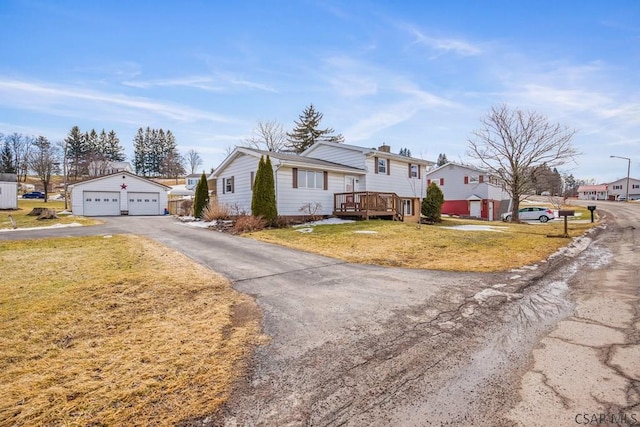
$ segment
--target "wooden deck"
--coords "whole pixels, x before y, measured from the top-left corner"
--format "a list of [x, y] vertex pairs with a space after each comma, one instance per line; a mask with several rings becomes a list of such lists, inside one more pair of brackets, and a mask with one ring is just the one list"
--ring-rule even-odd
[[387, 217], [394, 220], [402, 221], [403, 219], [401, 199], [395, 193], [373, 192], [349, 192], [347, 193], [334, 193], [334, 208], [333, 215], [339, 217], [360, 217], [366, 219], [374, 217]]

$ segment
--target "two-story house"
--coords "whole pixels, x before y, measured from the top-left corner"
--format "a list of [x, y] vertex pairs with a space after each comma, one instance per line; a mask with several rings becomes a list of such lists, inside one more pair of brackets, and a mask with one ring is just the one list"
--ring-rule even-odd
[[427, 173], [427, 185], [435, 183], [439, 186], [443, 193], [445, 201], [442, 208], [442, 213], [446, 214], [491, 220], [498, 220], [501, 213], [507, 212], [509, 204], [509, 197], [498, 178], [482, 170], [472, 166], [453, 163], [447, 163]]
[[237, 147], [212, 175], [217, 181], [218, 202], [230, 206], [234, 211], [250, 213], [253, 183], [260, 157], [269, 155], [274, 171], [277, 207], [279, 215], [293, 217], [303, 215], [309, 208], [319, 215], [330, 215], [356, 217], [385, 217], [400, 219], [419, 215], [421, 195], [426, 191], [425, 171], [433, 162], [390, 153], [390, 146], [383, 145], [378, 149], [366, 148], [340, 143], [318, 142], [299, 155], [263, 151], [246, 147]]

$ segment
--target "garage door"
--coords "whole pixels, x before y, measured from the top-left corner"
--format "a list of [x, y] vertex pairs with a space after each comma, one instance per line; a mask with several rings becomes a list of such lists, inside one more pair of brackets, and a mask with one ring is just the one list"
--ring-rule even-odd
[[120, 215], [120, 192], [96, 192], [86, 191], [82, 193], [84, 197], [83, 206], [83, 211], [85, 216], [109, 216]]
[[159, 215], [159, 193], [128, 192], [128, 201], [129, 215]]

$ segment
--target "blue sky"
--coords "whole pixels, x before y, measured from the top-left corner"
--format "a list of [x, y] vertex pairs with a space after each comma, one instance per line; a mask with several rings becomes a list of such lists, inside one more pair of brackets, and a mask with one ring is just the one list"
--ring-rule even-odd
[[491, 106], [502, 103], [543, 114], [551, 120], [578, 130], [573, 143], [584, 154], [561, 170], [580, 178], [603, 182], [626, 176], [626, 160], [608, 158], [611, 154], [632, 158], [631, 175], [640, 179], [640, 0], [595, 1], [334, 1], [330, 0], [272, 1], [90, 1], [0, 0], [0, 132], [44, 135], [53, 141], [62, 140], [72, 126], [117, 131], [129, 159], [133, 158], [132, 139], [138, 127], [168, 128], [175, 134], [180, 151], [198, 150], [207, 170], [223, 161], [227, 148], [242, 143], [259, 121], [278, 121], [288, 130], [310, 102], [325, 115], [322, 124], [343, 134], [349, 144], [373, 147], [386, 143], [395, 152], [406, 146], [413, 156], [433, 160], [442, 152], [452, 161], [467, 161], [467, 141]]

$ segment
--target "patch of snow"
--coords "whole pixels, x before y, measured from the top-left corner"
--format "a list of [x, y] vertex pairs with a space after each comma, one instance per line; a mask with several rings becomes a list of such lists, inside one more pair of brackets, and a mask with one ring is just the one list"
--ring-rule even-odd
[[293, 228], [304, 227], [311, 227], [319, 225], [328, 225], [343, 224], [356, 222], [353, 220], [346, 220], [338, 218], [328, 218], [321, 220], [315, 221], [304, 223], [305, 224], [294, 225]]
[[10, 229], [0, 229], [0, 232], [19, 231], [41, 230], [46, 229], [64, 228], [82, 226], [82, 224], [74, 222], [75, 223], [63, 224], [57, 224], [49, 226], [37, 227], [22, 228]]
[[353, 232], [355, 233], [362, 234], [378, 234], [378, 232], [377, 231], [369, 230], [357, 230]]
[[510, 279], [512, 280], [516, 280], [521, 278], [523, 276], [519, 275], [513, 275], [515, 276], [511, 276]]
[[503, 227], [484, 225], [460, 225], [456, 226], [444, 226], [440, 228], [443, 228], [456, 230], [469, 231], [482, 231], [501, 232], [505, 232], [503, 231], [509, 227]]
[[307, 227], [305, 228], [299, 228], [296, 230], [297, 232], [306, 233], [311, 233], [313, 232], [313, 228], [311, 227]]
[[500, 284], [496, 284], [491, 287], [497, 289], [502, 288], [507, 286], [507, 284], [502, 283]]
[[515, 299], [519, 299], [523, 298], [523, 294], [517, 293], [509, 293], [500, 291], [493, 289], [488, 288], [477, 293], [472, 297], [479, 303], [484, 303], [489, 299], [495, 297], [506, 297], [507, 301], [511, 301]]

